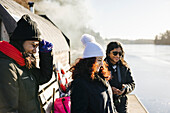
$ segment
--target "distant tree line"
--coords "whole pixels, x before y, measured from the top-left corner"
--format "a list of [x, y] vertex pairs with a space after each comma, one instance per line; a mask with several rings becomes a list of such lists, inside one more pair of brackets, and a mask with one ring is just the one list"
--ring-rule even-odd
[[155, 38], [154, 43], [158, 45], [170, 45], [170, 31], [168, 30], [164, 33], [159, 34], [161, 35], [156, 35]]

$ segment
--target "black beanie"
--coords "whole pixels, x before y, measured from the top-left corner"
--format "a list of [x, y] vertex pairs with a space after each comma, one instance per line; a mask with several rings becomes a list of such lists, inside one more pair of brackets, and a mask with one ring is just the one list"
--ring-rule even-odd
[[28, 15], [23, 15], [19, 21], [17, 22], [17, 26], [14, 31], [10, 38], [10, 41], [19, 41], [34, 40], [39, 40], [40, 38], [39, 39], [40, 33], [38, 27], [37, 29], [37, 24], [33, 21], [31, 19]]

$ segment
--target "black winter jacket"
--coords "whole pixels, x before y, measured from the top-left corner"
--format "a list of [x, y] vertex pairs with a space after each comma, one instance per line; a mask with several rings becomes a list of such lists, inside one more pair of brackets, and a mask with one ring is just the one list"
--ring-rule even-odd
[[127, 87], [126, 90], [125, 94], [127, 94], [133, 91], [135, 87], [135, 85], [132, 75], [131, 77], [131, 72], [130, 68], [125, 66], [120, 62], [115, 65], [119, 65], [120, 69], [121, 78], [121, 82], [118, 81], [118, 75], [117, 70], [115, 73], [114, 70], [112, 67], [113, 65], [111, 63], [107, 63], [109, 64], [108, 70], [109, 69], [110, 72], [111, 70], [112, 77], [109, 82], [111, 86], [113, 86], [121, 90], [122, 88], [122, 84], [123, 84]]
[[40, 113], [40, 106], [38, 98], [38, 95], [39, 85], [43, 84], [47, 82], [51, 79], [52, 75], [52, 64], [53, 58], [51, 54], [52, 53], [41, 53], [40, 51], [40, 69], [38, 68], [34, 68], [29, 70], [25, 67], [22, 67], [19, 65], [12, 59], [7, 56], [1, 52], [0, 53], [0, 113], [11, 113], [9, 112], [16, 113]]
[[[126, 87], [125, 91], [121, 96], [113, 95], [114, 99], [114, 105], [115, 105], [118, 112], [123, 113], [126, 111], [127, 103], [127, 99], [126, 94], [128, 94], [133, 91], [135, 87], [135, 83], [132, 76], [131, 77], [131, 72], [130, 68], [125, 66], [119, 61], [116, 65], [117, 66], [119, 65], [120, 69], [121, 78], [121, 82], [118, 81], [118, 72], [116, 67], [116, 70], [113, 69], [113, 65], [110, 63], [108, 59], [105, 59], [105, 60], [108, 65], [109, 72], [110, 70], [112, 75], [112, 76], [110, 80], [109, 81], [110, 85], [117, 88], [121, 90], [122, 89], [122, 85], [124, 85]], [[118, 99], [120, 100], [117, 100]]]
[[92, 80], [83, 76], [83, 77], [81, 76], [73, 81], [71, 92], [71, 113], [115, 113], [114, 105], [113, 105], [112, 101], [113, 101], [111, 88], [108, 82], [107, 82], [98, 76], [96, 76], [96, 79]]

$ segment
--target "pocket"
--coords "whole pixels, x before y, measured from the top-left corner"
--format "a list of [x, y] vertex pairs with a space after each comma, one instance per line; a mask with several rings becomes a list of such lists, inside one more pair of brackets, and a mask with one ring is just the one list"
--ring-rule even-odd
[[34, 78], [30, 75], [26, 74], [26, 75], [21, 77], [23, 83], [26, 89], [35, 88], [35, 82], [36, 82]]
[[35, 78], [34, 80], [32, 76], [27, 74], [28, 73], [23, 73], [23, 74], [20, 78], [20, 90], [19, 88], [21, 97], [23, 100], [29, 100], [35, 97], [36, 91], [36, 83]]

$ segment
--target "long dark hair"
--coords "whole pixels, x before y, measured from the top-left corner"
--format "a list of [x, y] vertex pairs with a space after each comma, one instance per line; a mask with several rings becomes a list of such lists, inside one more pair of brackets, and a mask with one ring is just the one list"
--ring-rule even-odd
[[106, 53], [106, 59], [110, 60], [109, 54], [111, 53], [109, 52], [116, 48], [119, 48], [120, 46], [122, 53], [121, 60], [120, 58], [121, 64], [122, 64], [127, 67], [128, 67], [127, 63], [124, 59], [125, 52], [124, 51], [122, 46], [120, 42], [116, 41], [112, 41], [114, 42], [110, 42], [107, 46]]
[[[89, 78], [93, 80], [95, 76], [96, 68], [95, 68], [96, 66], [94, 65], [98, 64], [96, 62], [96, 57], [91, 57], [93, 58], [78, 59], [77, 58], [77, 62], [70, 68], [70, 70], [72, 73], [72, 79], [75, 79], [81, 77], [79, 76], [84, 76]], [[107, 80], [111, 79], [110, 78], [110, 73], [106, 67], [106, 63], [104, 62], [102, 63], [104, 63], [102, 67], [100, 69], [100, 75], [101, 77], [106, 79]]]
[[25, 48], [24, 50], [23, 45], [25, 41], [24, 40], [22, 41], [17, 40], [19, 41], [15, 41], [11, 40], [9, 43], [19, 50], [22, 54], [24, 59], [25, 59], [25, 62], [26, 66], [25, 64], [26, 68], [30, 69], [33, 68], [37, 67], [36, 66], [36, 59], [34, 55], [32, 53], [31, 55], [25, 52]]

